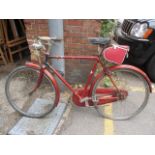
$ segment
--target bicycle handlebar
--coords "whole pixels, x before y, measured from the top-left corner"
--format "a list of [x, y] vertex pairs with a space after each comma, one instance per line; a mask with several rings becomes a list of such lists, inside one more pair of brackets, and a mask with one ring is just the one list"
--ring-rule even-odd
[[61, 41], [62, 39], [57, 37], [53, 37], [43, 36], [38, 36], [34, 41], [34, 43], [32, 45], [33, 48], [40, 51], [42, 50], [46, 50], [48, 52], [44, 52], [42, 53], [46, 53], [45, 54], [50, 52], [54, 43], [57, 41]]
[[61, 41], [63, 39], [55, 37], [42, 36], [38, 36], [38, 39], [44, 41], [50, 41], [48, 42], [55, 41]]

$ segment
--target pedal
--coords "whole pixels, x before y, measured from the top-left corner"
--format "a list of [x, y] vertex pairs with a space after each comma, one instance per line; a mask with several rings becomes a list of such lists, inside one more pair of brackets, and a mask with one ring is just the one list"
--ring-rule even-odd
[[86, 98], [82, 98], [80, 101], [81, 103], [84, 102], [85, 103], [85, 107], [89, 107], [90, 106], [88, 101], [93, 99], [90, 97], [84, 97]]
[[80, 100], [81, 104], [83, 102], [89, 101], [87, 100], [92, 100], [92, 98], [90, 97], [85, 97]]

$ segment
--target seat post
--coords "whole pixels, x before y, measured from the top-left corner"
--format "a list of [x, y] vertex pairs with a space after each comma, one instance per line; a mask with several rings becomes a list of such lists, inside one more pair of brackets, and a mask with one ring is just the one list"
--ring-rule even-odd
[[98, 54], [101, 55], [102, 50], [103, 52], [103, 46], [102, 48], [99, 44], [98, 47], [97, 51], [98, 49]]

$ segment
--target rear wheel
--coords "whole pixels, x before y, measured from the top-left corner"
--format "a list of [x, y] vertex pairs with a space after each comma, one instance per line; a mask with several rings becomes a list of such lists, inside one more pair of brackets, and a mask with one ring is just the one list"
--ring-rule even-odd
[[[107, 118], [115, 120], [125, 120], [129, 119], [133, 117], [142, 111], [146, 105], [148, 101], [150, 91], [147, 83], [143, 76], [136, 72], [132, 70], [126, 69], [118, 69], [111, 72], [111, 77], [119, 90], [119, 92], [116, 88], [112, 83], [110, 79], [107, 75], [104, 75], [100, 78], [97, 81], [92, 92], [92, 97], [95, 102], [94, 103], [95, 106], [100, 115], [106, 118]], [[96, 91], [103, 88], [113, 89], [116, 92], [118, 97], [120, 94], [120, 90], [125, 90], [123, 91], [128, 93], [124, 99], [120, 99], [117, 101], [110, 103], [99, 105], [99, 102], [100, 98], [106, 98], [110, 97], [109, 94], [99, 93]]]
[[42, 117], [46, 115], [53, 110], [56, 104], [56, 93], [55, 88], [53, 84], [49, 78], [44, 74], [40, 86], [33, 92], [32, 92], [36, 86], [39, 75], [39, 70], [37, 70], [24, 66], [17, 68], [9, 74], [8, 78], [7, 79], [5, 88], [7, 100], [13, 108], [21, 114], [28, 117], [37, 118]]

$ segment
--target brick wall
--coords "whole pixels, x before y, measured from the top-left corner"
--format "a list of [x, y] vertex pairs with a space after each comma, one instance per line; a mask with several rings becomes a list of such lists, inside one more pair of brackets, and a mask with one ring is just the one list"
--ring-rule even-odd
[[[97, 54], [97, 47], [93, 45], [90, 44], [88, 40], [88, 37], [94, 37], [99, 36], [100, 25], [99, 24], [96, 20], [64, 20], [64, 33], [65, 51], [65, 55], [93, 55]], [[79, 60], [70, 60], [65, 62], [66, 74], [66, 79], [72, 83], [79, 82], [85, 82], [86, 79], [94, 62], [93, 61]]]
[[[94, 20], [64, 20], [64, 37], [65, 55], [93, 55], [97, 53], [97, 47], [88, 43], [88, 37], [94, 37], [99, 35], [99, 31], [100, 25]], [[73, 60], [75, 61], [69, 60], [70, 61], [66, 60], [65, 63], [66, 78], [69, 82], [73, 83], [78, 82], [84, 82], [86, 79], [93, 63], [92, 61], [78, 60]], [[28, 43], [31, 44], [35, 36], [42, 35], [48, 35], [48, 20], [44, 19], [27, 19], [25, 20], [24, 20], [26, 28], [26, 32]]]
[[40, 35], [40, 36], [44, 35], [42, 36], [47, 36], [49, 35], [48, 28], [48, 20], [46, 19], [36, 19], [38, 20], [34, 19], [25, 19], [24, 21], [26, 29], [26, 34], [29, 45], [31, 45], [32, 42], [35, 37]]

